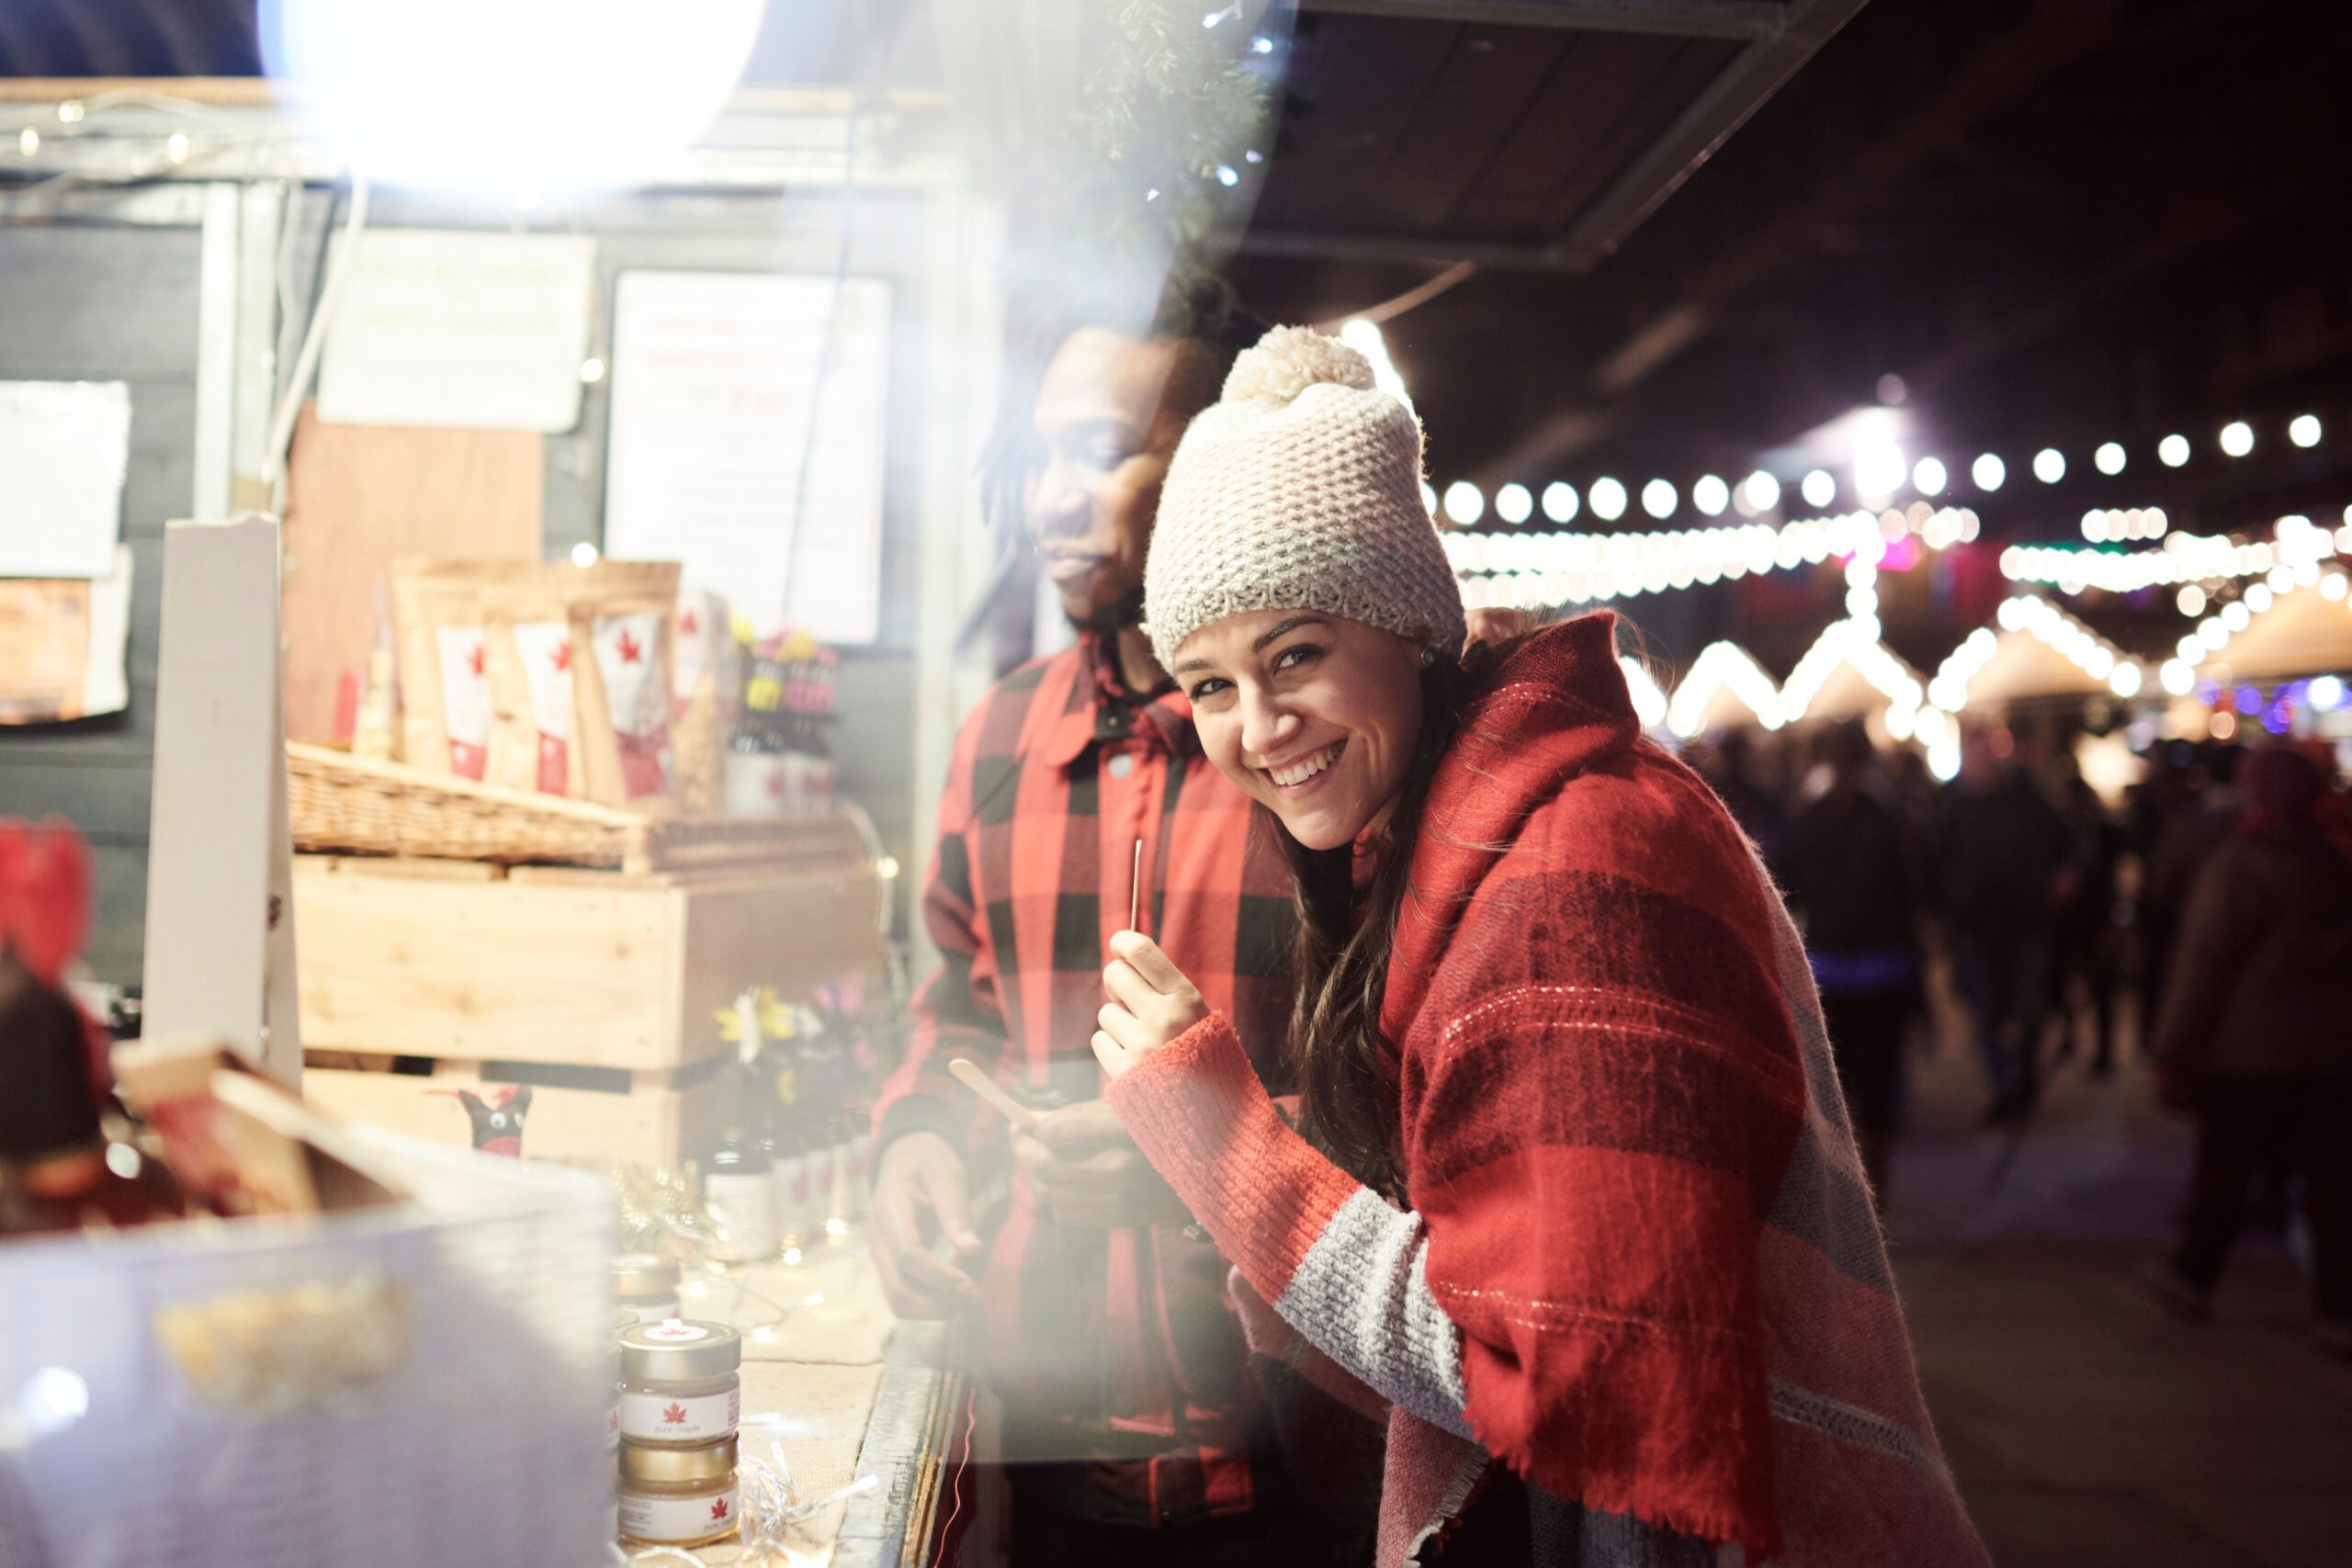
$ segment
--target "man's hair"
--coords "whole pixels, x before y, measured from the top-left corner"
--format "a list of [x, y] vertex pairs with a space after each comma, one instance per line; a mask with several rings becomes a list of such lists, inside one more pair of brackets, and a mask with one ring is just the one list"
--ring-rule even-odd
[[1161, 410], [1186, 421], [1216, 400], [1235, 358], [1261, 334], [1264, 326], [1243, 313], [1229, 283], [1205, 268], [1180, 264], [1159, 279], [1155, 292], [1136, 281], [1135, 271], [1096, 255], [1025, 280], [1009, 300], [1005, 351], [995, 419], [979, 467], [983, 511], [992, 527], [1020, 524], [1031, 457], [1031, 421], [1046, 371], [1061, 345], [1079, 330], [1095, 328], [1152, 341], [1180, 341], [1200, 345], [1182, 356], [1161, 397]]

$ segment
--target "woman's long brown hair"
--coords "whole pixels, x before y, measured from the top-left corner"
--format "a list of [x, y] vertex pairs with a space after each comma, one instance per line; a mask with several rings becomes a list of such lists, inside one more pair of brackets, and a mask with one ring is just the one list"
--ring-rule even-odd
[[1353, 847], [1314, 852], [1297, 842], [1266, 807], [1259, 807], [1295, 873], [1298, 918], [1295, 968], [1298, 982], [1291, 1030], [1292, 1058], [1301, 1096], [1301, 1132], [1345, 1170], [1393, 1201], [1402, 1201], [1404, 1184], [1396, 1113], [1396, 1051], [1381, 1026], [1382, 1005], [1399, 914], [1409, 886], [1411, 864], [1422, 826], [1423, 807], [1439, 762], [1456, 733], [1467, 698], [1478, 681], [1501, 660], [1498, 649], [1478, 644], [1461, 661], [1442, 657], [1421, 673], [1422, 716], [1414, 751], [1371, 886], [1359, 897], [1353, 884]]

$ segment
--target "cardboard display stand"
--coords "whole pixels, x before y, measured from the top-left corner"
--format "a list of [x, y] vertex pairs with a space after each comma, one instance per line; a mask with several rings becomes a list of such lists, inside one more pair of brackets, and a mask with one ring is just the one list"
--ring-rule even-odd
[[165, 541], [156, 706], [144, 972], [144, 1032], [151, 1038], [207, 1034], [231, 1042], [282, 1083], [299, 1086], [302, 1059], [297, 1009], [279, 606], [279, 526], [275, 519], [252, 514], [224, 523], [173, 521]]

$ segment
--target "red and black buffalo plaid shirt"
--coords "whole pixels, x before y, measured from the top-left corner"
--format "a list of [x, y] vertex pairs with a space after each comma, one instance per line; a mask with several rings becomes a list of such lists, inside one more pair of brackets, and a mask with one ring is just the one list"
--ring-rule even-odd
[[982, 1284], [991, 1385], [1005, 1403], [1008, 1458], [1077, 1461], [1082, 1468], [1071, 1511], [1109, 1521], [1159, 1526], [1249, 1512], [1259, 1502], [1249, 1458], [1260, 1412], [1245, 1381], [1246, 1347], [1225, 1297], [1226, 1263], [1212, 1245], [1182, 1228], [1062, 1229], [1006, 1156], [1005, 1125], [944, 1069], [950, 1057], [971, 1056], [1020, 1098], [1099, 1099], [1102, 1085], [1091, 1047], [1110, 936], [1126, 925], [1136, 840], [1142, 840], [1142, 924], [1237, 1028], [1262, 1071], [1278, 1057], [1288, 1019], [1293, 930], [1290, 873], [1244, 795], [1202, 756], [1187, 701], [1172, 688], [1141, 698], [1125, 689], [1111, 638], [1089, 636], [1076, 648], [1019, 670], [996, 684], [962, 726], [944, 791], [923, 915], [944, 964], [916, 998], [910, 1055], [885, 1089], [877, 1112], [880, 1143], [918, 1128], [940, 1133], [965, 1151], [974, 1190], [998, 1173], [1011, 1175], [1010, 1206], [991, 1241]]

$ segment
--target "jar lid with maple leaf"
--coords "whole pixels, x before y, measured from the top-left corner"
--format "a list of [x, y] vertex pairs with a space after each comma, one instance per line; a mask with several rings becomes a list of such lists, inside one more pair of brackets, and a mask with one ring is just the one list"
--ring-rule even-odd
[[624, 1380], [631, 1383], [695, 1382], [736, 1373], [741, 1362], [741, 1337], [733, 1328], [720, 1324], [673, 1318], [639, 1323], [620, 1329], [616, 1337], [622, 1349]]
[[727, 1481], [734, 1476], [738, 1457], [737, 1438], [730, 1437], [711, 1443], [691, 1447], [661, 1447], [623, 1440], [617, 1467], [623, 1483], [684, 1485]]

